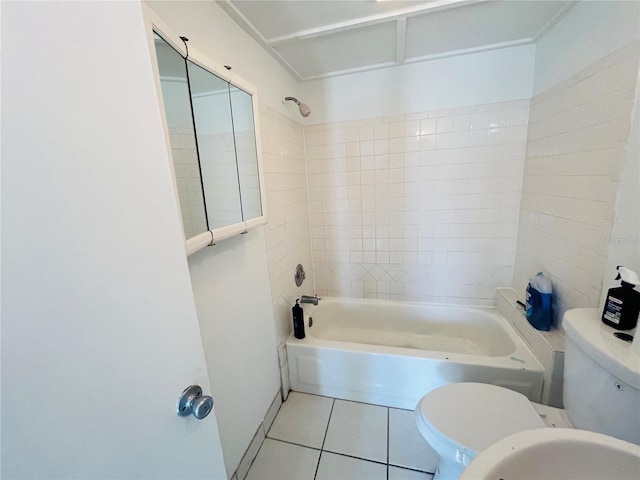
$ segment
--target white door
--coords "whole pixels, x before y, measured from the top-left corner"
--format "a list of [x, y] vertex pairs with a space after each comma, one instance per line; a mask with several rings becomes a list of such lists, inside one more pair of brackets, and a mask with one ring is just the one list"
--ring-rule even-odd
[[208, 380], [161, 121], [140, 5], [134, 2], [1, 2], [2, 38], [2, 450], [1, 478], [226, 478], [215, 414], [201, 420], [176, 415], [177, 397], [186, 386], [198, 383], [210, 395]]

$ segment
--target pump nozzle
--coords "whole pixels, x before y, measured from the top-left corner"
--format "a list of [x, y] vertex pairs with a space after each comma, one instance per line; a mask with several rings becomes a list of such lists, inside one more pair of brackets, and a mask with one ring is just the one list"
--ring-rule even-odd
[[640, 284], [640, 280], [637, 274], [633, 271], [623, 266], [617, 266], [618, 274], [615, 280], [621, 280], [622, 286], [632, 288]]

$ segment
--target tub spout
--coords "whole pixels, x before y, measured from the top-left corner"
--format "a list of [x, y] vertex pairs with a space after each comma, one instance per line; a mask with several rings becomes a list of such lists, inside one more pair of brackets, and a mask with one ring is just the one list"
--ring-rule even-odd
[[317, 296], [310, 296], [302, 295], [300, 298], [300, 303], [309, 303], [314, 305], [318, 305], [319, 299]]

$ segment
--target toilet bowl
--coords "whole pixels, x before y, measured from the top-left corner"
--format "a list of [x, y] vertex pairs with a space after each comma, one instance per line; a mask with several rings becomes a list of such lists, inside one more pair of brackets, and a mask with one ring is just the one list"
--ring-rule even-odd
[[416, 408], [416, 423], [420, 432], [440, 457], [434, 479], [457, 479], [468, 464], [482, 451], [503, 438], [521, 431], [546, 427], [544, 422], [529, 400], [522, 394], [497, 386], [478, 383], [455, 383], [435, 389], [421, 399]]
[[414, 413], [418, 430], [440, 457], [434, 480], [458, 479], [464, 469], [479, 453], [508, 436], [526, 430], [550, 427], [578, 428], [604, 434], [640, 445], [640, 357], [629, 343], [620, 341], [614, 336], [615, 330], [601, 323], [598, 309], [576, 309], [565, 312], [563, 323], [566, 336], [565, 341], [563, 396], [564, 410], [531, 402], [524, 395], [499, 386], [477, 383], [452, 383], [430, 391], [419, 402]]

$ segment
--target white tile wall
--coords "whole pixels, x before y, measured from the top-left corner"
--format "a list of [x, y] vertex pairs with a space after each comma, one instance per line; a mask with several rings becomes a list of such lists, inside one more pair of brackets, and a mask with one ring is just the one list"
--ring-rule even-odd
[[[315, 293], [309, 222], [306, 171], [302, 127], [287, 117], [266, 106], [260, 105], [261, 132], [269, 224], [266, 229], [267, 248], [274, 315], [276, 326], [281, 373], [285, 397], [288, 391], [288, 369], [284, 342], [292, 330], [292, 321], [291, 308], [300, 295]], [[306, 279], [301, 287], [297, 287], [294, 282], [295, 267], [299, 263], [303, 264], [306, 274]]]
[[[207, 215], [210, 230], [242, 221], [243, 215], [246, 220], [261, 215], [260, 194], [253, 132], [238, 132], [234, 138], [233, 133], [202, 134], [198, 135], [201, 167], [199, 168], [193, 128], [169, 128], [176, 178], [186, 238], [199, 234], [207, 230], [201, 181], [201, 171], [206, 194]], [[240, 196], [240, 185], [242, 189], [242, 204]]]
[[556, 326], [567, 308], [598, 306], [612, 226], [619, 173], [630, 130], [630, 120], [638, 68], [639, 48], [635, 42], [612, 53], [575, 75], [532, 99], [531, 104], [515, 269], [513, 286], [522, 296], [530, 276], [541, 270], [549, 274], [555, 291], [554, 299]]
[[185, 239], [208, 230], [204, 207], [204, 203], [197, 153], [195, 146], [195, 139], [193, 128], [179, 127], [168, 127], [175, 174], [185, 235]]
[[257, 160], [255, 135], [253, 130], [235, 131], [236, 152], [237, 164], [241, 194], [241, 198], [243, 217], [246, 220], [261, 216], [262, 214]]
[[345, 122], [309, 126], [304, 129], [308, 172], [311, 233], [317, 292], [321, 295], [377, 298], [399, 300], [492, 305], [495, 288], [512, 282], [529, 101], [525, 100]]
[[226, 132], [222, 133], [205, 133], [197, 135], [201, 169], [207, 208], [207, 216], [210, 230], [237, 223], [242, 221], [242, 210], [238, 180], [238, 169], [236, 161], [236, 149], [233, 132]]

